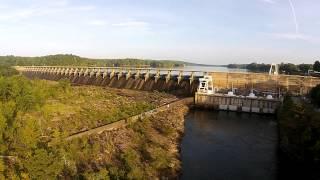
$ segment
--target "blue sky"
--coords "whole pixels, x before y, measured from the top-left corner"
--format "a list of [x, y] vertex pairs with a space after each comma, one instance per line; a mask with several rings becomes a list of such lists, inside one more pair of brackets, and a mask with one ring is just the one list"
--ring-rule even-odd
[[40, 56], [50, 54], [66, 53], [95, 58], [120, 58], [129, 57], [149, 59], [176, 59], [199, 63], [217, 64], [260, 62], [276, 62], [311, 63], [320, 59], [320, 0], [314, 0], [112, 0], [92, 0], [88, 1], [82, 0], [0, 0], [0, 55]]

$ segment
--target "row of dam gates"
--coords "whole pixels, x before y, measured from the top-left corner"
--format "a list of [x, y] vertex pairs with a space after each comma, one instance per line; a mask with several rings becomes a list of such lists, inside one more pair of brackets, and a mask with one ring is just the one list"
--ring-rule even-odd
[[285, 93], [289, 92], [294, 95], [306, 95], [311, 89], [313, 87], [320, 84], [320, 78], [308, 76], [286, 75], [272, 75], [265, 73], [251, 73], [229, 72], [214, 72], [192, 71], [179, 69], [147, 68], [113, 67], [77, 67], [55, 66], [16, 66], [15, 68], [24, 75], [30, 78], [35, 78], [51, 80], [69, 79], [72, 83], [77, 84], [107, 86], [117, 88], [123, 88], [141, 90], [151, 91], [155, 90], [168, 92], [176, 95], [187, 96], [191, 96], [195, 94], [199, 85], [199, 78], [203, 77], [204, 75], [211, 76], [213, 80], [213, 85], [215, 89], [220, 90], [236, 89], [243, 92], [248, 92], [253, 89], [260, 92], [264, 92]]
[[180, 96], [192, 96], [197, 90], [199, 83], [199, 77], [203, 76], [203, 72], [197, 71], [187, 71], [168, 69], [142, 68], [133, 68], [125, 67], [127, 68], [107, 67], [72, 67], [50, 66], [17, 66], [16, 69], [29, 78], [35, 78], [51, 80], [69, 79], [73, 84], [84, 85], [89, 85], [106, 86], [116, 88], [121, 88], [150, 91], [163, 91]]

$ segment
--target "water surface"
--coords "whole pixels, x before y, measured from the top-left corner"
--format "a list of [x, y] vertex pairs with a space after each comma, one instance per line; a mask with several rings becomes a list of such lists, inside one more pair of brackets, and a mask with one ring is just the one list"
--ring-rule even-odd
[[217, 112], [196, 110], [191, 112], [186, 116], [185, 129], [185, 135], [182, 141], [181, 149], [182, 167], [182, 179], [195, 179], [234, 180], [272, 180], [276, 179], [276, 169], [277, 159], [276, 155], [277, 141], [277, 126], [273, 117], [263, 116], [252, 114], [225, 112], [221, 111]]

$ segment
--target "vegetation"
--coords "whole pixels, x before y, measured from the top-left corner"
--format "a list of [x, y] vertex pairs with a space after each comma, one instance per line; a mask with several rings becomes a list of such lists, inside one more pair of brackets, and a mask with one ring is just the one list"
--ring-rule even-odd
[[[106, 89], [95, 87], [71, 87], [67, 80], [53, 82], [38, 80], [31, 81], [19, 75], [14, 75], [13, 71], [5, 68], [1, 70], [0, 83], [0, 179], [137, 179], [141, 179], [176, 176], [179, 168], [178, 154], [175, 145], [182, 127], [184, 107], [178, 107], [167, 115], [165, 111], [157, 117], [143, 119], [127, 128], [111, 132], [106, 132], [86, 138], [67, 141], [64, 139], [73, 133], [117, 121], [153, 108], [175, 97], [157, 92], [149, 93], [115, 89]], [[176, 125], [173, 121], [180, 121], [180, 126]]]
[[18, 73], [18, 71], [13, 68], [9, 66], [0, 65], [0, 76], [8, 76], [17, 75]]
[[69, 170], [64, 173], [65, 177], [73, 178], [98, 176], [102, 173], [107, 174], [109, 179], [147, 179], [176, 178], [181, 165], [178, 159], [179, 155], [177, 149], [178, 147], [177, 142], [183, 129], [183, 123], [184, 113], [187, 108], [182, 105], [166, 112], [162, 112], [151, 118], [145, 118], [123, 129], [117, 131], [105, 132], [99, 135], [93, 135], [86, 139], [76, 139], [64, 145]]
[[[282, 160], [280, 162], [280, 173], [287, 174], [284, 176], [292, 176], [299, 179], [303, 178], [308, 179], [320, 179], [319, 169], [320, 171], [320, 166], [319, 162], [320, 158], [320, 112], [316, 111], [312, 105], [302, 100], [295, 98], [290, 97], [286, 97], [282, 107], [279, 111], [278, 118], [279, 122], [280, 142], [280, 148]], [[315, 99], [311, 96], [314, 102], [318, 103], [318, 97]], [[316, 95], [318, 95], [319, 87], [318, 87], [312, 91], [317, 91]]]
[[[0, 142], [1, 146], [0, 149], [2, 169], [1, 179], [8, 178], [25, 178], [30, 177], [35, 179], [47, 176], [48, 178], [56, 176], [61, 166], [61, 161], [57, 160], [53, 160], [47, 164], [44, 161], [49, 158], [58, 158], [60, 153], [41, 141], [41, 130], [39, 122], [33, 117], [26, 117], [25, 114], [29, 112], [38, 110], [44, 103], [45, 98], [51, 95], [47, 93], [37, 94], [41, 90], [34, 83], [19, 76], [15, 76], [13, 77], [0, 77]], [[48, 169], [39, 176], [39, 171], [43, 171], [32, 165], [31, 162], [34, 164], [43, 164], [42, 169]]]
[[[309, 70], [313, 69], [313, 65], [309, 64], [301, 64], [297, 65], [290, 63], [282, 63], [279, 65], [279, 69], [280, 73], [285, 74], [299, 75], [303, 75], [307, 74]], [[268, 72], [270, 68], [271, 65], [269, 64], [264, 64], [253, 63], [249, 64], [230, 64], [226, 67], [230, 68], [234, 68], [247, 69], [252, 72]]]
[[147, 60], [127, 58], [128, 59], [93, 59], [83, 58], [78, 56], [72, 55], [49, 55], [51, 56], [35, 57], [28, 57], [6, 56], [0, 56], [0, 65], [5, 66], [29, 66], [33, 65], [38, 66], [45, 66], [43, 65], [50, 66], [117, 66], [115, 67], [124, 66], [137, 66], [142, 67], [140, 66], [155, 67], [175, 67], [184, 66], [185, 63], [180, 61], [158, 60]]
[[320, 62], [319, 61], [315, 61], [314, 65], [313, 66], [313, 70], [319, 72], [320, 72]]
[[320, 107], [320, 85], [318, 85], [311, 90], [309, 95], [312, 103], [317, 106]]
[[282, 108], [279, 115], [279, 119], [281, 136], [281, 148], [287, 152], [291, 154], [291, 157], [299, 161], [308, 161], [317, 162], [320, 157], [320, 128], [319, 124], [320, 120], [320, 113], [313, 110], [313, 107], [302, 102], [300, 103], [294, 103], [291, 98], [286, 98]]
[[[67, 134], [71, 134], [88, 129], [117, 121], [138, 114], [155, 107], [159, 102], [150, 101], [157, 97], [157, 93], [148, 93], [145, 97], [141, 97], [140, 93], [137, 93], [135, 98], [131, 97], [121, 96], [114, 91], [110, 89], [107, 92], [105, 89], [97, 87], [73, 87], [71, 92], [69, 89], [71, 87], [66, 86], [65, 81], [60, 81], [59, 84], [47, 87], [47, 91], [52, 91], [51, 88], [60, 89], [60, 93], [55, 93], [53, 98], [48, 98], [45, 104], [37, 111], [29, 112], [25, 117], [31, 116], [32, 117], [37, 117], [42, 121], [44, 132], [48, 134], [52, 133], [56, 129], [67, 132]], [[37, 84], [46, 84], [46, 82], [39, 81]]]

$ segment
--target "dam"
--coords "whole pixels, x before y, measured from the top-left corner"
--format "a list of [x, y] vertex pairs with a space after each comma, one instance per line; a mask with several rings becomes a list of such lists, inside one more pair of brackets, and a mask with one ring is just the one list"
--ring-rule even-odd
[[[78, 85], [87, 85], [106, 86], [116, 88], [122, 88], [149, 91], [162, 91], [183, 97], [187, 97], [194, 96], [194, 103], [196, 107], [202, 107], [211, 109], [231, 111], [269, 114], [273, 114], [282, 101], [282, 97], [288, 93], [299, 96], [303, 96], [309, 93], [311, 89], [320, 83], [320, 78], [308, 76], [284, 75], [278, 74], [226, 72], [214, 72], [194, 71], [178, 69], [152, 68], [116, 67], [96, 67], [52, 66], [16, 66], [15, 68], [22, 74], [29, 78], [37, 78], [58, 81], [56, 80], [67, 79], [72, 83]], [[211, 79], [209, 84], [203, 78]]]
[[124, 68], [116, 67], [72, 67], [50, 66], [25, 66], [21, 67], [14, 67], [28, 78], [37, 78], [57, 81], [63, 79], [68, 79], [72, 83], [78, 85], [89, 85], [106, 86], [116, 88], [122, 88], [149, 91], [162, 91], [174, 94], [178, 96], [192, 96], [196, 91], [199, 83], [198, 79], [203, 76], [204, 72], [198, 71], [185, 71], [174, 69], [137, 68], [132, 68], [128, 67]]
[[[281, 98], [287, 93], [303, 96], [307, 94], [311, 88], [320, 83], [318, 78], [307, 76], [274, 75], [254, 73], [206, 72], [186, 71], [167, 69], [149, 69], [93, 67], [31, 67], [16, 67], [22, 74], [30, 78], [36, 78], [52, 80], [68, 79], [74, 84], [105, 86], [150, 91], [157, 90], [184, 96], [194, 96], [194, 103], [197, 108], [190, 111], [185, 120], [185, 134], [181, 142], [182, 179], [261, 179], [272, 180], [277, 179], [278, 167], [278, 137], [277, 120], [273, 117], [259, 114], [273, 114], [281, 103]], [[200, 108], [212, 109], [220, 111], [204, 111]], [[211, 80], [207, 82], [206, 78]]]

